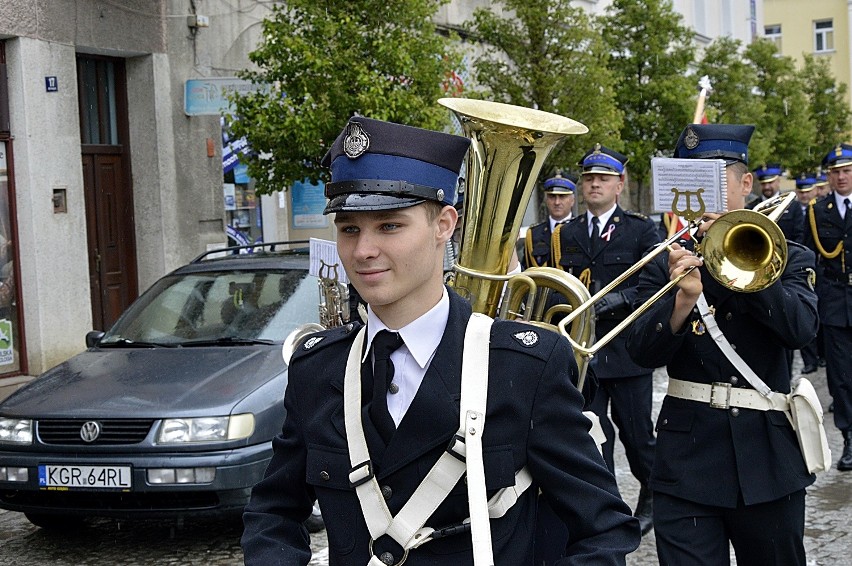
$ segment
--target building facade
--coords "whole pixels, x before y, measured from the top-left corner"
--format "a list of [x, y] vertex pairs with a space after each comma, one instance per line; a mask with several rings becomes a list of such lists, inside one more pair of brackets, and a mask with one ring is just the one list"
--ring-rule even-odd
[[[223, 149], [223, 131], [217, 103], [216, 78], [233, 88], [236, 72], [249, 66], [248, 55], [259, 39], [262, 19], [269, 14], [269, 3], [252, 0], [115, 0], [5, 0], [0, 3], [0, 329], [0, 376], [39, 373], [85, 349], [84, 336], [89, 330], [107, 328], [126, 306], [161, 275], [207, 250], [240, 241], [300, 239], [330, 234], [315, 218], [293, 231], [290, 193], [255, 199], [250, 181], [226, 158], [240, 149], [236, 139]], [[189, 103], [200, 94], [213, 106], [199, 109]]]
[[[838, 82], [849, 85], [852, 80], [852, 60], [850, 56], [852, 4], [846, 0], [812, 0], [804, 4], [795, 0], [763, 0], [765, 13], [763, 27], [761, 31], [763, 36], [774, 41], [782, 54], [794, 58], [801, 69], [804, 53], [828, 60], [832, 73]], [[847, 90], [847, 101], [851, 95]]]

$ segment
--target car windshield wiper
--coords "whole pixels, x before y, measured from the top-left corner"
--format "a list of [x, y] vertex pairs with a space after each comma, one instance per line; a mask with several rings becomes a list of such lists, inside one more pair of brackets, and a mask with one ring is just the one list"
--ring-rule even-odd
[[179, 343], [179, 346], [185, 347], [208, 346], [235, 345], [256, 345], [260, 344], [267, 345], [273, 345], [277, 343], [273, 340], [252, 338], [246, 338], [231, 336], [225, 336], [214, 339], [210, 339], [190, 341], [186, 341]]
[[164, 343], [144, 341], [137, 341], [127, 338], [122, 337], [113, 341], [105, 342], [101, 342], [97, 345], [100, 347], [121, 347], [144, 348], [173, 348], [177, 345], [173, 343]]

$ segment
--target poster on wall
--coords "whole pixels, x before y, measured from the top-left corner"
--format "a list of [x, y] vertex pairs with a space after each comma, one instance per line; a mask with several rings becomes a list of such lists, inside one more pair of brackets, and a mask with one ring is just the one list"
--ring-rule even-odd
[[310, 229], [325, 228], [329, 226], [327, 216], [322, 213], [327, 203], [324, 192], [324, 183], [312, 184], [306, 181], [294, 183], [291, 189], [292, 199], [292, 226], [296, 229]]
[[7, 146], [5, 142], [0, 142], [0, 374], [11, 373], [20, 370], [20, 362], [17, 351], [19, 329], [17, 315], [17, 294], [15, 278], [14, 245], [9, 214], [9, 186], [7, 156]]

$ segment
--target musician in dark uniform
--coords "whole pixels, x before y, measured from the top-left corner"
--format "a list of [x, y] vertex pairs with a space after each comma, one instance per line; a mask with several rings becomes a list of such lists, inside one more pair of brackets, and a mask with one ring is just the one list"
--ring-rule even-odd
[[830, 150], [824, 161], [828, 168], [828, 180], [833, 191], [821, 200], [812, 201], [807, 212], [806, 245], [816, 253], [817, 263], [817, 290], [819, 297], [819, 313], [822, 326], [825, 353], [827, 382], [833, 399], [834, 424], [842, 432], [844, 439], [844, 449], [837, 465], [838, 470], [847, 471], [852, 470], [852, 364], [850, 360], [852, 349], [852, 145], [843, 143]]
[[[590, 422], [582, 413], [583, 397], [573, 384], [578, 372], [568, 341], [557, 334], [518, 322], [494, 321], [487, 346], [487, 401], [481, 438], [485, 473], [421, 483], [437, 462], [471, 462], [471, 449], [458, 449], [470, 432], [460, 429], [461, 384], [485, 383], [482, 373], [462, 377], [465, 330], [472, 316], [470, 304], [442, 283], [442, 262], [445, 245], [456, 225], [455, 182], [470, 141], [466, 138], [353, 116], [322, 162], [332, 170], [325, 213], [335, 213], [339, 255], [348, 276], [368, 306], [366, 327], [358, 322], [316, 333], [300, 345], [292, 357], [285, 399], [287, 411], [282, 433], [273, 440], [273, 457], [264, 479], [255, 486], [245, 512], [242, 542], [246, 565], [306, 565], [310, 559], [308, 537], [301, 525], [318, 499], [327, 527], [330, 564], [360, 566], [369, 564], [448, 565], [473, 564], [468, 485], [477, 481], [490, 498], [521, 481], [516, 474], [526, 469], [532, 482], [515, 500], [506, 498], [490, 522], [495, 565], [532, 565], [537, 494], [540, 490], [572, 532], [563, 564], [625, 564], [625, 555], [639, 546], [639, 529], [590, 435]], [[425, 498], [440, 488], [450, 492], [406, 511], [420, 515], [434, 534], [409, 537], [409, 542], [431, 539], [407, 552], [382, 525], [386, 517], [397, 516], [421, 484]], [[369, 449], [364, 461], [360, 459], [361, 448]], [[364, 349], [349, 351], [362, 340]]]
[[548, 218], [542, 222], [529, 227], [526, 233], [523, 258], [525, 268], [534, 267], [550, 266], [552, 236], [558, 227], [568, 222], [572, 217], [575, 198], [576, 179], [569, 176], [558, 174], [543, 183], [543, 191], [545, 198], [545, 205], [548, 211]]
[[[816, 198], [816, 193], [817, 177], [815, 173], [804, 172], [797, 175], [795, 182], [796, 186], [797, 203], [790, 206], [798, 206], [802, 209], [804, 221], [806, 222], [806, 213], [810, 202]], [[804, 365], [801, 374], [806, 375], [816, 372], [819, 364], [818, 346], [820, 333], [817, 337], [799, 351]], [[805, 232], [803, 229], [803, 241]], [[807, 224], [805, 228], [807, 231]]]
[[[788, 240], [788, 261], [779, 279], [762, 290], [750, 293], [737, 293], [719, 284], [692, 252], [676, 243], [641, 272], [635, 306], [640, 304], [689, 267], [696, 267], [677, 287], [651, 306], [628, 330], [627, 349], [636, 362], [650, 367], [665, 363], [669, 377], [668, 391], [657, 420], [656, 456], [650, 483], [654, 493], [654, 524], [660, 565], [716, 565], [729, 563], [729, 543], [733, 544], [738, 564], [805, 565], [804, 534], [805, 488], [816, 480], [807, 470], [795, 433], [783, 410], [769, 410], [768, 399], [755, 390], [715, 341], [696, 308], [702, 292], [720, 330], [735, 352], [774, 392], [790, 393], [790, 377], [785, 351], [805, 346], [813, 337], [817, 328], [816, 296], [811, 285], [814, 258], [811, 250]], [[728, 210], [741, 209], [753, 182], [747, 166], [747, 151], [753, 125], [688, 125], [678, 140], [674, 157], [726, 160]], [[706, 212], [706, 218], [714, 220], [720, 215]]]
[[[639, 260], [648, 249], [660, 241], [655, 224], [644, 215], [622, 209], [617, 202], [623, 188], [627, 156], [598, 144], [582, 158], [581, 190], [588, 211], [559, 228], [559, 247], [554, 249], [553, 264], [579, 278], [593, 295]], [[589, 408], [598, 415], [607, 439], [603, 447], [608, 466], [614, 473], [614, 450], [615, 432], [608, 416], [609, 406], [632, 472], [642, 486], [635, 513], [642, 525], [643, 534], [651, 529], [651, 492], [646, 488], [654, 456], [655, 442], [651, 418], [652, 398], [652, 371], [633, 362], [625, 350], [624, 334], [616, 337], [593, 358], [590, 367], [598, 381], [598, 388]], [[635, 293], [636, 275], [602, 298], [594, 305], [597, 337], [603, 336], [630, 314]]]
[[[746, 208], [753, 209], [761, 203], [779, 195], [781, 178], [784, 170], [780, 164], [765, 164], [754, 170], [753, 174], [760, 184], [760, 196], [747, 204]], [[804, 217], [799, 206], [789, 206], [778, 220], [777, 223], [784, 234], [786, 239], [801, 243], [803, 235], [803, 222]]]

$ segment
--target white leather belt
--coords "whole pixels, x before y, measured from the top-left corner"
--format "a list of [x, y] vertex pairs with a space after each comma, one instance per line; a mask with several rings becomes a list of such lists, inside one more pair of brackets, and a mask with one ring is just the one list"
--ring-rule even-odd
[[746, 408], [763, 411], [775, 410], [782, 411], [788, 411], [788, 403], [787, 396], [773, 391], [769, 396], [765, 396], [752, 389], [735, 388], [729, 383], [718, 383], [706, 384], [680, 380], [669, 378], [667, 394], [673, 397], [705, 403], [714, 408], [725, 409], [732, 407]]

